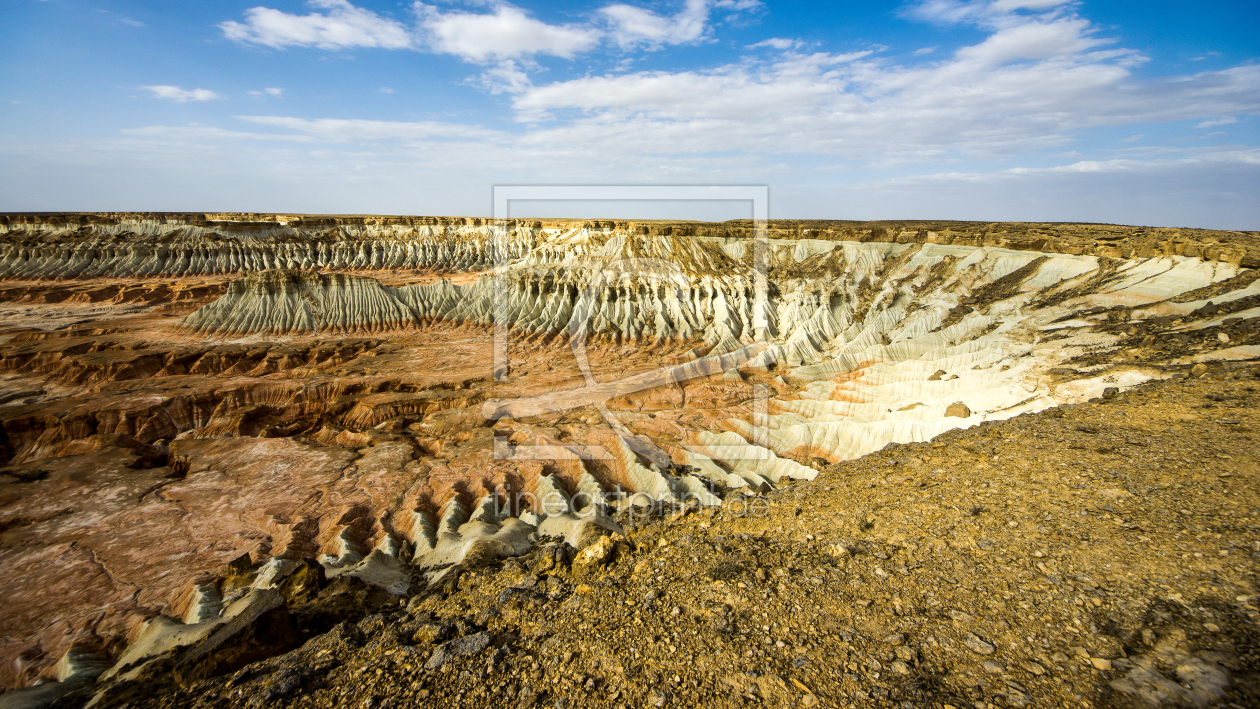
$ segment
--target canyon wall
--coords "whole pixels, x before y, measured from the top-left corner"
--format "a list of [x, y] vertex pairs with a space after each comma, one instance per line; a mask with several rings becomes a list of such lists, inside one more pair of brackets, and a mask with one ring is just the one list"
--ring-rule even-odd
[[72, 652], [115, 660], [149, 628], [212, 622], [230, 605], [227, 563], [244, 558], [236, 574], [259, 589], [279, 588], [301, 563], [317, 563], [327, 576], [360, 576], [393, 593], [419, 581], [437, 582], [456, 564], [520, 554], [541, 538], [563, 538], [576, 548], [617, 529], [617, 519], [638, 507], [668, 510], [718, 506], [802, 479], [895, 443], [925, 442], [946, 431], [1103, 396], [1157, 378], [1196, 376], [1260, 357], [1260, 254], [1255, 233], [1061, 224], [980, 224], [949, 222], [771, 222], [761, 239], [751, 223], [526, 220], [497, 223], [466, 218], [123, 213], [90, 215], [5, 215], [0, 221], [0, 560], [29, 573], [7, 580], [0, 681], [11, 687], [56, 677], [57, 662]]

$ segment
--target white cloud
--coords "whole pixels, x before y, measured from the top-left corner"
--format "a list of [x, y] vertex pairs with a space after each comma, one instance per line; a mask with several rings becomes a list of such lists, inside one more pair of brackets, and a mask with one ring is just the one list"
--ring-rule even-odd
[[1073, 1], [1074, 0], [994, 0], [989, 7], [998, 12], [1009, 12], [1022, 9], [1026, 10], [1043, 11], [1063, 5]]
[[[1098, 127], [1207, 118], [1260, 112], [1260, 65], [1160, 79], [1136, 78], [1131, 69], [1144, 58], [1097, 35], [1096, 28], [1063, 3], [1038, 0], [971, 2], [936, 0], [916, 6], [916, 13], [958, 18], [987, 30], [985, 39], [928, 63], [901, 64], [872, 50], [842, 54], [803, 52], [795, 40], [776, 37], [753, 44], [783, 52], [770, 58], [746, 57], [737, 64], [700, 70], [615, 73], [540, 84], [530, 80], [532, 54], [571, 55], [595, 46], [599, 32], [574, 25], [547, 25], [511, 5], [491, 0], [486, 11], [448, 11], [417, 3], [417, 17], [429, 47], [489, 66], [472, 82], [496, 93], [510, 92], [517, 122], [535, 124], [515, 133], [467, 132], [459, 138], [506, 139], [522, 150], [582, 152], [607, 161], [637, 156], [731, 154], [770, 156], [805, 155], [884, 166], [963, 158], [991, 158], [1068, 145], [1083, 131]], [[617, 41], [655, 43], [702, 38], [714, 8], [735, 11], [748, 6], [705, 0], [689, 0], [679, 14], [669, 17], [626, 5], [611, 5], [599, 11]], [[331, 140], [350, 141], [371, 127], [372, 140], [404, 139], [456, 135], [448, 124], [340, 123], [272, 123], [316, 136], [324, 125]]]
[[390, 87], [381, 87], [379, 92], [386, 94], [393, 94], [395, 90]]
[[906, 16], [938, 24], [971, 24], [993, 28], [1018, 24], [1029, 16], [1017, 11], [1026, 10], [1042, 12], [1043, 16], [1053, 17], [1058, 15], [1065, 5], [1069, 5], [1073, 0], [924, 0], [906, 9]]
[[611, 26], [613, 39], [622, 46], [633, 46], [637, 44], [675, 44], [693, 41], [701, 37], [706, 30], [709, 11], [708, 0], [687, 0], [684, 9], [674, 16], [663, 16], [639, 7], [623, 4], [608, 5], [599, 11]]
[[208, 140], [230, 140], [235, 139], [309, 143], [317, 141], [313, 136], [301, 134], [265, 133], [234, 131], [194, 123], [186, 126], [150, 126], [132, 129], [125, 129], [121, 131], [123, 135], [145, 138], [180, 141], [201, 142]]
[[[633, 47], [643, 45], [650, 47], [693, 42], [704, 38], [709, 29], [710, 14], [714, 9], [728, 11], [732, 17], [741, 13], [762, 8], [760, 0], [686, 0], [683, 9], [671, 16], [661, 15], [641, 7], [620, 3], [605, 6], [597, 12], [609, 27], [609, 34], [616, 43], [623, 47]], [[788, 40], [776, 38], [758, 43], [751, 47], [769, 46], [784, 50], [791, 44], [779, 46]]]
[[917, 56], [920, 56], [932, 53], [938, 48], [935, 46], [931, 46], [929, 47], [924, 47], [914, 51], [913, 54]]
[[1039, 168], [1017, 167], [989, 173], [941, 173], [888, 180], [884, 184], [905, 184], [945, 179], [954, 180], [985, 181], [1015, 176], [1056, 175], [1080, 173], [1108, 173], [1142, 171], [1181, 166], [1194, 165], [1234, 164], [1260, 166], [1260, 149], [1202, 149], [1186, 153], [1183, 157], [1148, 160], [1121, 158], [1105, 160], [1084, 160], [1065, 165]]
[[259, 44], [279, 49], [292, 46], [312, 46], [324, 49], [339, 49], [357, 47], [375, 47], [397, 49], [412, 47], [413, 39], [406, 26], [396, 21], [382, 17], [371, 11], [356, 7], [346, 0], [308, 0], [311, 6], [327, 10], [327, 15], [316, 12], [305, 15], [296, 15], [260, 6], [245, 10], [245, 22], [226, 21], [219, 25], [227, 38], [238, 42]]
[[496, 66], [482, 73], [478, 78], [478, 83], [493, 93], [520, 93], [533, 85], [528, 76], [514, 60], [503, 60]]
[[256, 124], [288, 129], [297, 133], [335, 142], [397, 140], [420, 140], [437, 138], [500, 139], [505, 137], [502, 133], [464, 124], [433, 122], [405, 122], [352, 119], [309, 119], [279, 116], [236, 116], [236, 118]]
[[[999, 30], [977, 45], [959, 49], [955, 55], [958, 59], [986, 65], [995, 65], [1013, 61], [1049, 59], [1055, 57], [1066, 57], [1072, 59], [1089, 59], [1078, 56], [1101, 45], [1111, 43], [1111, 40], [1093, 38], [1089, 21], [1078, 18], [1070, 18], [1044, 22], [1036, 21], [1004, 28]], [[1136, 53], [1122, 50], [1123, 56], [1137, 60]]]
[[[487, 215], [483, 186], [499, 182], [532, 181], [615, 180], [615, 174], [635, 174], [663, 184], [683, 182], [773, 182], [775, 218], [895, 219], [912, 212], [942, 219], [1110, 222], [1252, 230], [1260, 220], [1260, 202], [1240, 186], [1260, 181], [1260, 156], [1255, 149], [1166, 148], [1156, 159], [1072, 160], [1065, 166], [991, 170], [982, 165], [961, 165], [950, 171], [931, 166], [926, 174], [876, 180], [861, 171], [827, 173], [756, 156], [715, 156], [606, 154], [578, 145], [523, 144], [506, 134], [497, 137], [356, 144], [329, 142], [322, 134], [238, 132], [190, 126], [142, 129], [115, 141], [74, 141], [64, 145], [35, 146], [0, 145], [0, 160], [29, 166], [18, 180], [0, 181], [0, 209], [102, 211], [123, 201], [153, 211], [209, 201], [235, 211], [263, 211]], [[469, 163], [469, 150], [476, 149], [480, 160]]]
[[751, 61], [704, 71], [651, 72], [589, 77], [524, 88], [513, 99], [518, 121], [551, 121], [525, 139], [592, 146], [598, 151], [697, 154], [722, 151], [822, 155], [889, 164], [937, 160], [952, 154], [976, 157], [1004, 156], [1071, 143], [1077, 133], [1088, 128], [1260, 112], [1260, 65], [1155, 80], [1134, 78], [1131, 68], [1138, 58], [1125, 49], [1100, 50], [1088, 23], [1076, 18], [1027, 18], [1025, 24], [994, 30], [983, 42], [958, 50], [951, 58], [923, 66], [903, 66], [866, 52], [843, 55], [788, 53], [773, 61]]
[[601, 39], [601, 33], [596, 29], [574, 25], [551, 25], [531, 17], [521, 9], [507, 4], [497, 4], [491, 13], [474, 13], [461, 11], [443, 12], [436, 7], [417, 2], [414, 6], [420, 18], [420, 24], [427, 37], [427, 44], [436, 51], [453, 54], [472, 62], [483, 63], [494, 60], [516, 58], [539, 54], [570, 58], [595, 47]]
[[760, 0], [687, 0], [682, 11], [666, 17], [636, 6], [620, 3], [606, 6], [595, 12], [600, 24], [550, 24], [534, 18], [525, 10], [502, 0], [483, 0], [488, 11], [447, 10], [418, 1], [411, 5], [417, 19], [414, 28], [352, 4], [349, 0], [308, 0], [308, 4], [322, 11], [299, 15], [261, 6], [246, 9], [244, 22], [226, 21], [218, 25], [229, 40], [275, 47], [310, 46], [332, 50], [356, 47], [375, 47], [392, 49], [427, 48], [436, 52], [451, 54], [479, 64], [526, 59], [538, 55], [572, 58], [595, 48], [608, 38], [623, 47], [646, 45], [650, 47], [702, 40], [709, 29], [710, 15], [715, 11], [728, 12], [728, 18], [762, 7]]
[[1195, 128], [1203, 128], [1233, 124], [1237, 122], [1236, 118], [1231, 116], [1227, 116], [1214, 120], [1210, 120], [1199, 123]]
[[781, 50], [786, 50], [792, 47], [796, 44], [795, 40], [780, 38], [771, 38], [747, 46], [748, 49], [753, 49], [765, 47]]
[[260, 96], [267, 95], [277, 97], [281, 96], [283, 93], [283, 88], [265, 88], [261, 91], [251, 90], [247, 92], [249, 95]]
[[167, 99], [182, 103], [190, 101], [209, 101], [223, 97], [212, 91], [200, 88], [186, 90], [179, 87], [167, 85], [152, 85], [139, 88], [151, 91], [156, 98]]
[[1144, 134], [1136, 134], [1121, 140], [1118, 142], [1125, 143], [1135, 143], [1140, 141], [1144, 138]]
[[[984, 38], [957, 51], [897, 58], [877, 48], [847, 54], [809, 53], [802, 44], [776, 37], [752, 45], [776, 50], [748, 55], [727, 66], [631, 73], [623, 64], [607, 75], [537, 82], [535, 56], [572, 56], [616, 44], [651, 48], [674, 42], [705, 42], [723, 13], [745, 12], [752, 3], [671, 0], [672, 11], [594, 12], [586, 23], [551, 25], [499, 0], [487, 0], [475, 9], [423, 8], [404, 24], [340, 1], [322, 0], [310, 16], [273, 12], [279, 23], [254, 22], [261, 7], [247, 12], [235, 40], [270, 46], [372, 46], [447, 52], [482, 65], [472, 83], [510, 94], [516, 125], [505, 130], [436, 121], [389, 121], [240, 115], [236, 130], [200, 125], [146, 127], [128, 131], [118, 140], [50, 146], [0, 146], [0, 153], [31, 166], [30, 174], [0, 190], [0, 201], [29, 208], [41, 194], [64, 194], [64, 175], [87, 175], [74, 185], [78, 208], [102, 208], [140, 193], [156, 205], [211, 200], [248, 209], [308, 211], [477, 212], [480, 185], [511, 181], [605, 181], [629, 174], [660, 182], [774, 182], [778, 216], [872, 218], [905, 216], [906, 210], [943, 217], [1096, 220], [1255, 228], [1260, 205], [1243, 186], [1260, 180], [1260, 153], [1247, 146], [1213, 146], [1217, 137], [1177, 144], [1162, 133], [1154, 146], [1140, 135], [1097, 147], [1146, 123], [1186, 121], [1168, 132], [1172, 137], [1260, 114], [1260, 64], [1153, 79], [1132, 70], [1142, 59], [1075, 14], [1076, 4], [1044, 0], [922, 3], [914, 7], [917, 18], [979, 27]], [[146, 86], [155, 96], [184, 101], [218, 98], [212, 91]], [[349, 15], [360, 19], [360, 37], [336, 24]], [[205, 164], [220, 175], [207, 180]]]
[[[1057, 167], [1024, 167], [993, 171], [958, 171], [906, 176], [864, 184], [811, 190], [814, 202], [834, 203], [841, 194], [843, 218], [901, 218], [908, 204], [913, 204], [915, 213], [928, 213], [939, 219], [1100, 222], [1227, 229], [1253, 229], [1260, 218], [1260, 205], [1237, 185], [1254, 183], [1260, 176], [1260, 153], [1255, 150], [1214, 150], [1192, 149], [1172, 158], [1144, 159], [1079, 160]], [[779, 209], [810, 213], [809, 201], [779, 195], [774, 199]]]

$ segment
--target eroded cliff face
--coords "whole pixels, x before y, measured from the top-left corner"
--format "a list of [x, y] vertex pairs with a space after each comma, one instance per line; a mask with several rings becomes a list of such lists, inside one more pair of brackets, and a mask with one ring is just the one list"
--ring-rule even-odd
[[0, 680], [11, 687], [56, 675], [57, 662], [70, 652], [114, 659], [162, 615], [190, 625], [216, 619], [232, 599], [223, 569], [241, 554], [254, 587], [278, 587], [304, 561], [317, 562], [328, 576], [356, 575], [394, 594], [441, 578], [457, 565], [523, 553], [540, 537], [563, 538], [577, 548], [618, 529], [617, 516], [635, 506], [668, 510], [729, 504], [896, 443], [924, 442], [944, 432], [1099, 396], [1155, 378], [1199, 375], [1260, 357], [1260, 295], [1255, 234], [1079, 225], [772, 223], [761, 240], [747, 223], [483, 222], [472, 219], [118, 214], [7, 216], [0, 239], [0, 422], [7, 465], [0, 474], [0, 559], [23, 573], [6, 578]]

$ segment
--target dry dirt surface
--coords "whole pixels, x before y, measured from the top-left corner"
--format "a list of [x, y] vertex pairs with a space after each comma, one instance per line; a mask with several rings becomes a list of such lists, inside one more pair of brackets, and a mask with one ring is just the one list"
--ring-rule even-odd
[[123, 213], [0, 217], [0, 707], [808, 706], [975, 707], [999, 706], [1244, 707], [1258, 705], [1256, 419], [1260, 342], [1260, 240], [1255, 233], [1094, 225], [933, 222], [696, 222], [536, 221], [493, 223], [464, 218]]

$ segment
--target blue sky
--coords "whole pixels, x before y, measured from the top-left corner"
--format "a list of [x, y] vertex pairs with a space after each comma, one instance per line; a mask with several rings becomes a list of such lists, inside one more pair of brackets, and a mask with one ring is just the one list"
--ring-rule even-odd
[[1260, 6], [1255, 1], [939, 0], [906, 3], [685, 0], [654, 2], [378, 2], [371, 0], [264, 0], [192, 3], [150, 0], [8, 0], [2, 12], [7, 40], [0, 50], [0, 210], [186, 210], [489, 215], [491, 185], [509, 183], [770, 184], [772, 217], [1096, 221], [1260, 230]]

